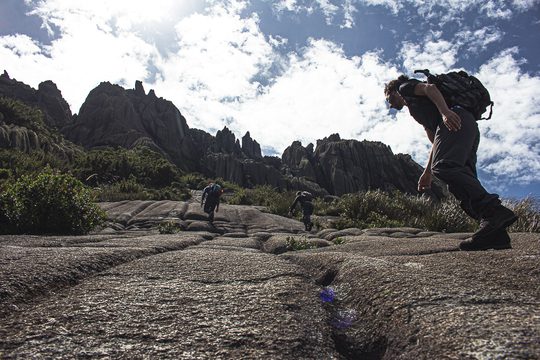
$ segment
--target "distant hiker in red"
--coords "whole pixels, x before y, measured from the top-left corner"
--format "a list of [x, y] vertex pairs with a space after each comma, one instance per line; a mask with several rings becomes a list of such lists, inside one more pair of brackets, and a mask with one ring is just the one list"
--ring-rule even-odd
[[201, 200], [201, 206], [205, 205], [204, 206], [204, 210], [208, 215], [208, 220], [213, 223], [214, 217], [214, 211], [217, 212], [219, 211], [220, 198], [224, 191], [222, 187], [219, 184], [211, 183], [203, 189]]
[[[427, 83], [402, 75], [386, 84], [384, 91], [389, 107], [400, 110], [406, 105], [411, 116], [422, 125], [432, 146], [427, 165], [418, 182], [418, 191], [423, 191], [430, 188], [433, 174], [446, 183], [450, 192], [460, 201], [461, 208], [470, 216], [480, 222], [479, 228], [471, 238], [460, 243], [460, 250], [511, 249], [510, 239], [505, 229], [517, 220], [516, 214], [502, 205], [497, 194], [488, 193], [477, 178], [476, 157], [480, 136], [476, 120], [480, 118], [486, 106], [474, 107], [474, 103], [467, 108], [460, 105], [450, 105], [446, 102], [450, 95], [443, 96], [441, 89], [449, 90], [461, 89], [461, 84], [444, 88], [437, 83]], [[465, 72], [448, 74], [456, 77], [457, 81], [461, 81], [460, 76], [470, 78]], [[425, 71], [418, 71], [428, 75], [428, 79], [435, 81], [434, 76]], [[486, 93], [485, 97], [490, 101], [488, 92], [482, 87]], [[467, 95], [462, 92], [456, 96]]]
[[303, 216], [302, 220], [305, 226], [305, 231], [311, 231], [313, 224], [311, 221], [311, 216], [313, 213], [314, 207], [312, 201], [314, 196], [310, 192], [304, 191], [297, 191], [295, 199], [289, 210], [289, 214], [291, 216], [297, 204], [299, 203], [302, 209]]

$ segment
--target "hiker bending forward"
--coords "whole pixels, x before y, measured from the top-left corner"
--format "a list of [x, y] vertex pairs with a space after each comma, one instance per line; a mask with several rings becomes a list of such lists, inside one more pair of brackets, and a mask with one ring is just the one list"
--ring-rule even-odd
[[472, 113], [459, 106], [448, 107], [446, 102], [436, 85], [422, 82], [415, 79], [409, 79], [406, 75], [402, 75], [386, 84], [384, 91], [390, 107], [399, 110], [406, 106], [414, 119], [424, 127], [428, 138], [432, 145], [427, 165], [418, 182], [418, 191], [422, 192], [430, 188], [433, 174], [448, 184], [448, 189], [460, 202], [461, 208], [471, 217], [480, 221], [479, 229], [473, 234], [472, 239], [463, 241], [460, 245], [461, 250], [482, 250], [492, 248], [497, 249], [510, 248], [510, 239], [507, 234], [505, 228], [515, 222], [517, 218], [511, 210], [501, 205], [498, 195], [487, 192], [478, 179], [476, 168], [476, 156], [480, 136], [476, 120]]
[[301, 207], [303, 215], [302, 221], [303, 221], [306, 231], [310, 231], [314, 225], [311, 221], [311, 215], [313, 214], [314, 206], [312, 202], [313, 197], [310, 192], [304, 191], [297, 191], [295, 199], [289, 210], [289, 215], [292, 216], [294, 210], [297, 204], [299, 203]]
[[223, 192], [223, 190], [220, 185], [211, 183], [203, 189], [201, 200], [201, 206], [205, 205], [203, 209], [208, 215], [208, 220], [213, 223], [214, 217], [214, 211], [217, 212], [219, 211], [220, 198]]

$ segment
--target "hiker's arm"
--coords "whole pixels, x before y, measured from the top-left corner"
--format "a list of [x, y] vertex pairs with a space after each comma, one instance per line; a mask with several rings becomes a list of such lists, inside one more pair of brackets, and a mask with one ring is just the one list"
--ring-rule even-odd
[[203, 191], [201, 198], [201, 206], [202, 206], [206, 197], [207, 193], [207, 189], [205, 188]]
[[421, 192], [431, 188], [432, 177], [431, 168], [433, 152], [434, 132], [428, 129], [425, 129], [427, 136], [430, 141], [432, 145], [428, 159], [428, 161], [422, 174], [419, 179], [418, 184], [418, 191]]
[[442, 116], [443, 122], [447, 128], [451, 131], [458, 131], [461, 127], [461, 121], [460, 117], [456, 113], [449, 109], [447, 104], [442, 95], [438, 89], [434, 84], [419, 83], [415, 86], [414, 91], [415, 95], [428, 97], [435, 105]]
[[289, 213], [292, 213], [296, 206], [298, 202], [300, 197], [298, 196], [297, 196], [294, 201], [289, 210]]

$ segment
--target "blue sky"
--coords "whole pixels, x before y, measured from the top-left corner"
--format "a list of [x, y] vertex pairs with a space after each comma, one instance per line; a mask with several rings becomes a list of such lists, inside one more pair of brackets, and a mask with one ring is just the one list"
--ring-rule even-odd
[[479, 77], [489, 89], [495, 104], [493, 119], [479, 122], [482, 137], [478, 155], [480, 176], [487, 189], [507, 197], [540, 196], [540, 19], [540, 0], [407, 0], [403, 1], [385, 0], [289, 0], [277, 1], [255, 0], [92, 0], [1, 0], [0, 5], [0, 64], [12, 77], [36, 87], [41, 81], [53, 79], [76, 114], [87, 94], [103, 80], [133, 89], [135, 80], [142, 80], [146, 90], [154, 89], [157, 95], [173, 101], [186, 118], [190, 127], [203, 129], [213, 134], [226, 125], [240, 138], [247, 131], [261, 144], [265, 155], [278, 155], [296, 139], [306, 145], [334, 133], [350, 139], [380, 141], [390, 146], [395, 153], [408, 153], [423, 166], [430, 147], [422, 128], [411, 119], [406, 111], [394, 112], [387, 109], [382, 90], [385, 83], [401, 73], [411, 74], [415, 68], [428, 68], [435, 72], [463, 69]]

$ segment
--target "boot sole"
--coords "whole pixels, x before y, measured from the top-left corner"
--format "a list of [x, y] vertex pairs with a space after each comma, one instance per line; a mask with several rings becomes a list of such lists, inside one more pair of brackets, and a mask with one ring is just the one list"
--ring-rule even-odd
[[512, 249], [512, 247], [510, 243], [506, 244], [494, 245], [487, 246], [489, 245], [478, 247], [479, 246], [469, 248], [465, 247], [466, 248], [459, 247], [461, 251], [478, 251], [495, 250], [499, 250]]
[[463, 251], [481, 251], [493, 249], [493, 250], [497, 250], [512, 249], [511, 240], [507, 232], [504, 230], [499, 229], [499, 230], [492, 233], [492, 236], [488, 237], [483, 237], [475, 239], [465, 240], [459, 244], [459, 249]]
[[475, 236], [475, 234], [473, 234], [472, 238], [473, 240], [477, 240], [480, 238], [484, 238], [492, 235], [497, 231], [504, 229], [510, 226], [518, 220], [518, 216], [514, 216], [510, 218], [503, 222], [502, 222], [500, 226], [496, 228], [494, 228], [490, 231], [479, 236]]

